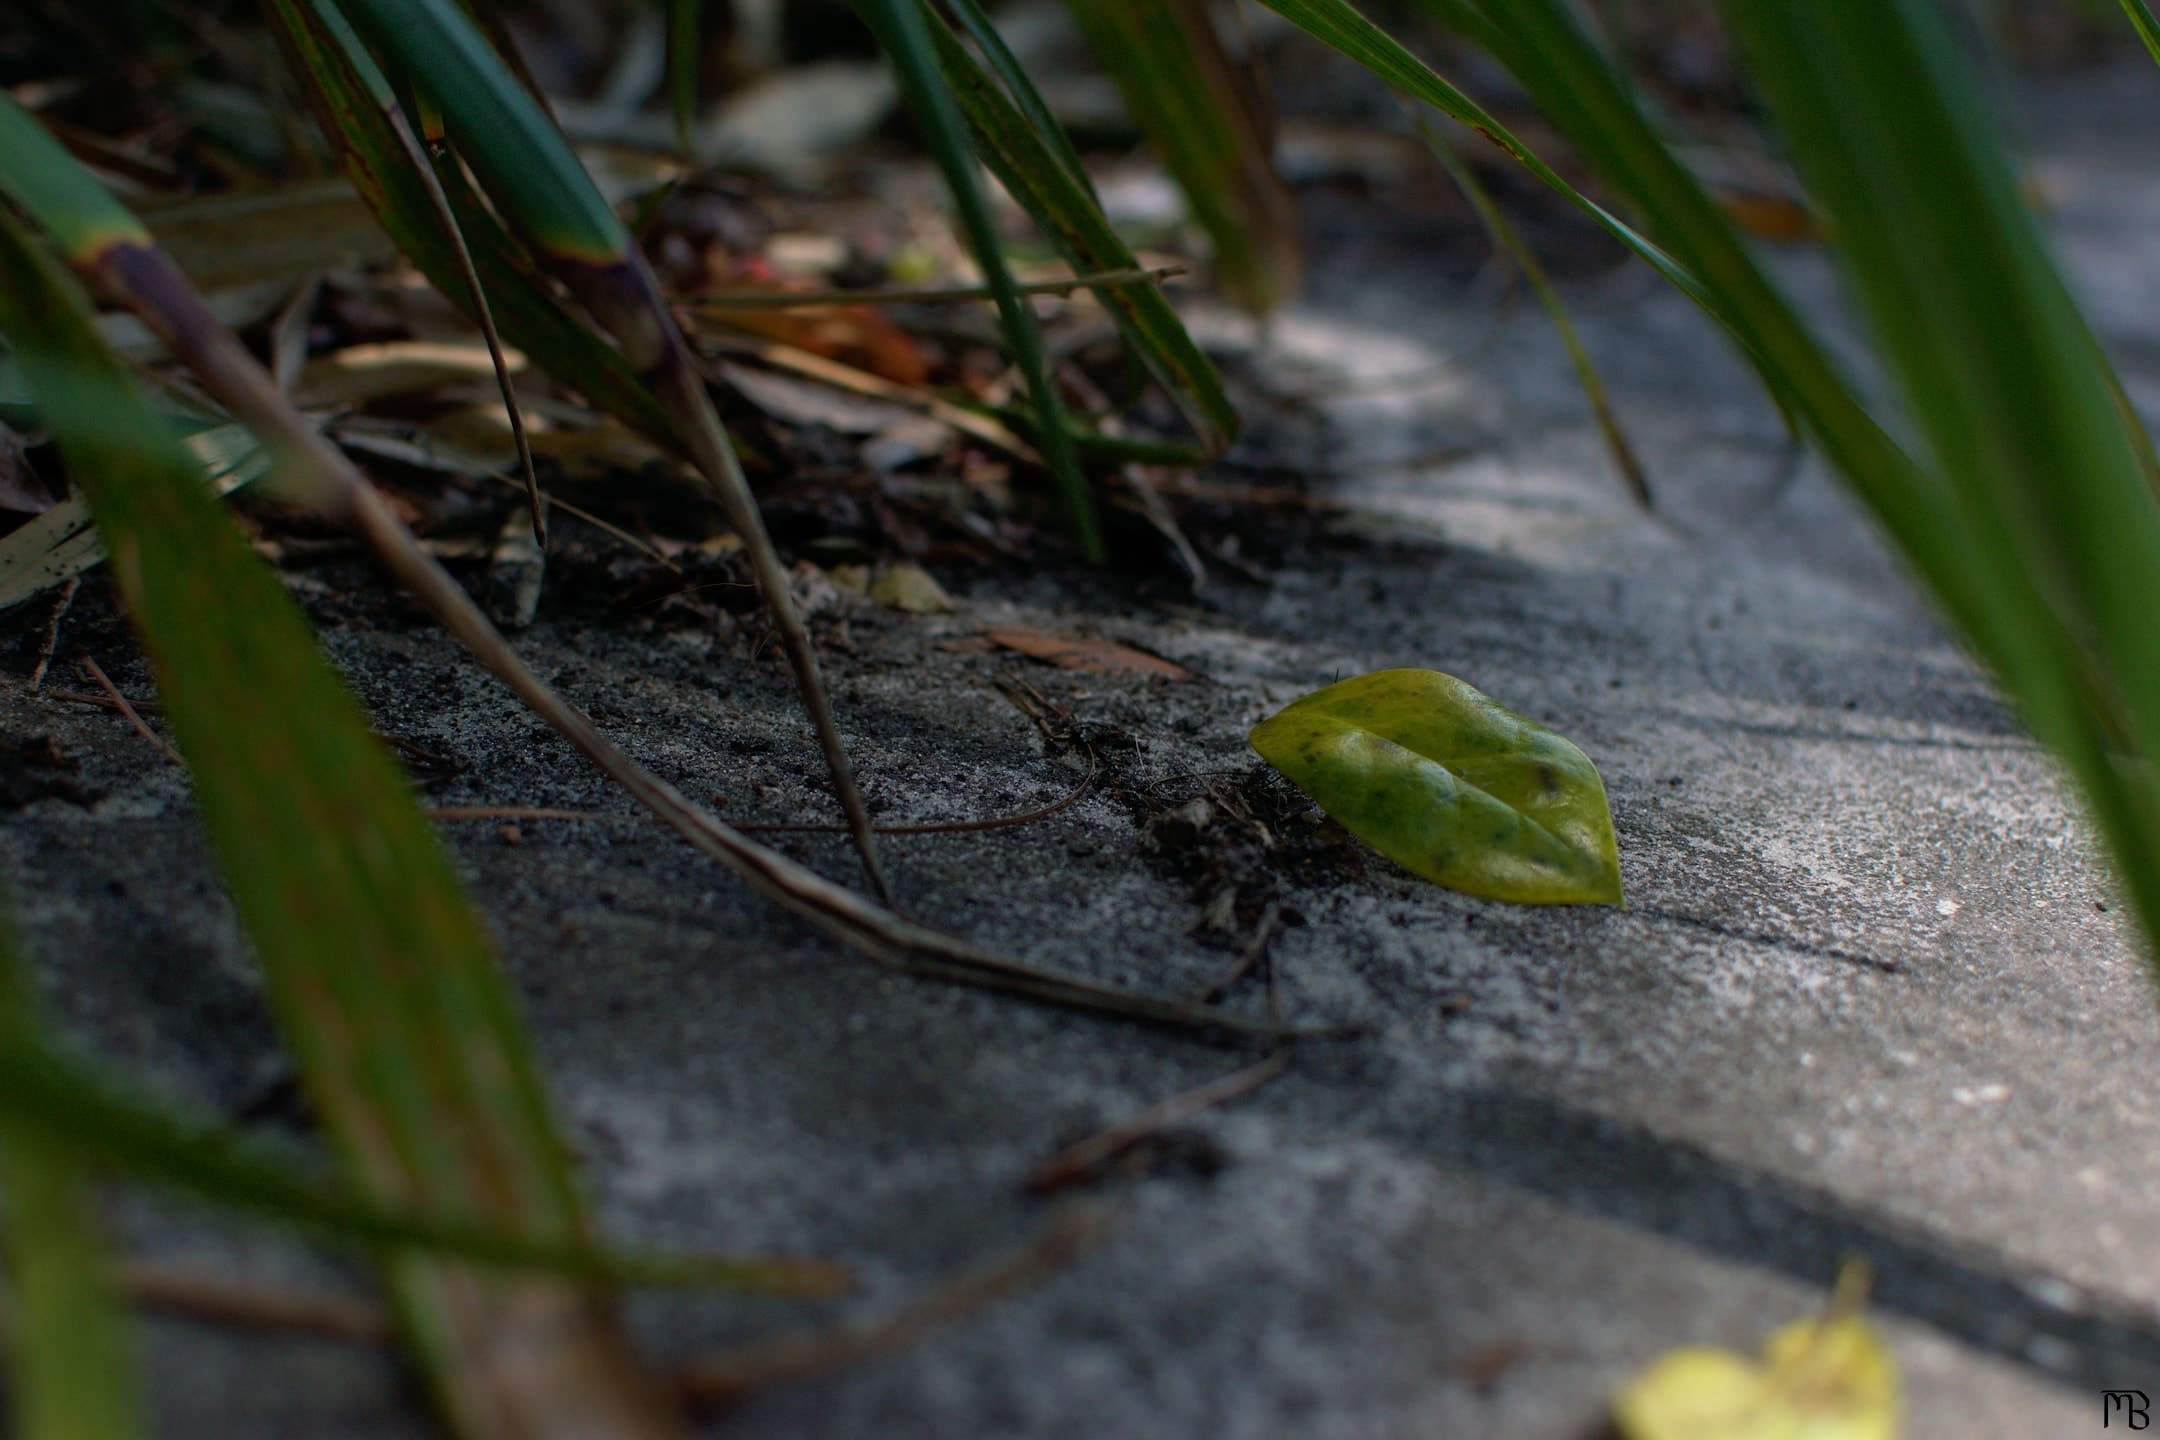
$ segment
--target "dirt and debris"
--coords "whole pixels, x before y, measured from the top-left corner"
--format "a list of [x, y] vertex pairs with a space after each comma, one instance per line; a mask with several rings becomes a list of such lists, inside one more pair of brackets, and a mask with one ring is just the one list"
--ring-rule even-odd
[[[1309, 295], [1260, 336], [1239, 317], [1193, 307], [1251, 422], [1223, 465], [1156, 485], [1199, 575], [1153, 519], [1117, 509], [1113, 566], [1079, 565], [1046, 494], [1004, 441], [857, 391], [806, 403], [799, 373], [728, 351], [761, 378], [727, 401], [821, 644], [839, 712], [910, 913], [1008, 952], [1110, 982], [1330, 1028], [1234, 1103], [1161, 1117], [1252, 1064], [1226, 1046], [884, 974], [776, 911], [647, 824], [401, 600], [348, 544], [256, 498], [238, 507], [435, 808], [522, 813], [444, 825], [520, 990], [608, 1233], [641, 1244], [833, 1255], [856, 1267], [862, 1291], [818, 1318], [875, 1316], [1042, 1232], [1041, 1174], [1119, 1197], [1103, 1241], [986, 1311], [835, 1374], [736, 1398], [729, 1434], [1569, 1435], [1593, 1425], [1612, 1386], [1658, 1352], [1806, 1308], [1847, 1254], [1870, 1257], [1921, 1437], [2071, 1433], [2098, 1389], [2157, 1373], [2153, 991], [2058, 776], [1931, 618], [1818, 464], [1794, 461], [1774, 415], [1706, 323], [1542, 210], [1530, 218], [1659, 486], [1659, 518], [1627, 501], [1543, 321], [1500, 300], [1467, 214], [1358, 199], [1375, 188], [1323, 155]], [[27, 684], [41, 653], [94, 660], [153, 727], [152, 683], [96, 575], [63, 614], [30, 603], [0, 619], [0, 844], [55, 1007], [75, 1039], [178, 1097], [254, 1126], [306, 1130], [241, 939], [192, 819], [185, 774], [131, 734], [103, 697]], [[558, 512], [538, 584], [510, 576], [522, 654], [644, 763], [750, 825], [802, 860], [851, 875], [829, 794], [734, 536], [665, 470], [589, 466], [566, 444], [543, 477], [610, 527]], [[1362, 849], [1245, 748], [1253, 722], [1331, 679], [1393, 663], [1446, 668], [1583, 744], [1609, 782], [1630, 907], [1521, 911], [1436, 892]], [[412, 1387], [378, 1351], [152, 1320], [143, 1348], [172, 1435], [404, 1437], [427, 1433]], [[2141, 404], [2160, 396], [2160, 317], [2151, 292], [2148, 91], [2083, 82], [2043, 110], [2061, 232]], [[335, 422], [462, 581], [482, 591], [520, 494], [421, 445], [435, 429], [477, 446], [487, 387], [374, 397]], [[314, 1253], [130, 1193], [115, 1213], [132, 1252], [341, 1295], [355, 1274]], [[913, 363], [992, 402], [1011, 386], [982, 326], [947, 314], [900, 326], [790, 332], [891, 383]], [[662, 222], [672, 263], [723, 286], [779, 234], [825, 229], [734, 195]], [[769, 1304], [641, 1296], [630, 1309], [648, 1349], [676, 1361], [794, 1327]], [[438, 336], [446, 312], [426, 298], [329, 283], [309, 333], [319, 350]], [[1058, 344], [1116, 394], [1100, 321], [1075, 306]], [[820, 282], [892, 278], [871, 241], [817, 259]], [[1777, 261], [1814, 315], [1836, 311], [1818, 258], [1796, 249]], [[875, 585], [908, 566], [945, 600], [892, 604]]]

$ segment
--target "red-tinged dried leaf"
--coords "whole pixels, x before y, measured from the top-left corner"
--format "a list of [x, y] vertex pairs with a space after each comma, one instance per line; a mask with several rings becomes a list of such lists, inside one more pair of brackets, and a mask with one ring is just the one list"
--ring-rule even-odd
[[1003, 627], [985, 631], [985, 637], [996, 645], [1062, 668], [1107, 675], [1133, 675], [1188, 682], [1200, 678], [1195, 672], [1170, 660], [1102, 637], [1057, 632], [1027, 627]]

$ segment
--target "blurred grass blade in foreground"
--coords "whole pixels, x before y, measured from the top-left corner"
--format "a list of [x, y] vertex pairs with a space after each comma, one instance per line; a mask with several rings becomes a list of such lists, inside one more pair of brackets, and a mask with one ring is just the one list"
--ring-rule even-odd
[[[2015, 518], [1977, 498], [1965, 480], [1921, 467], [1889, 437], [1827, 350], [1764, 273], [1731, 222], [1673, 153], [1574, 16], [1554, 0], [1478, 5], [1466, 0], [1418, 0], [1488, 48], [1578, 149], [1650, 219], [1660, 239], [1705, 287], [1689, 290], [1729, 327], [1774, 393], [1795, 413], [2018, 703], [2034, 733], [2057, 750], [2077, 775], [2134, 888], [2150, 889], [2146, 824], [2134, 812], [2156, 807], [2138, 796], [2145, 762], [2120, 769], [2128, 721], [2101, 661], [2085, 648], [2078, 617], [2060, 609], [2018, 550]], [[1886, 77], [1876, 124], [1901, 129], [1909, 106], [1927, 106], [1950, 60], [1939, 54], [1920, 62], [1934, 67]], [[2077, 348], [2047, 352], [2044, 362], [2093, 376], [2099, 351], [2087, 335]], [[1824, 90], [1822, 115], [1839, 117], [1847, 145], [1866, 146], [1875, 141], [1850, 125], [1850, 102]], [[2003, 168], [1998, 141], [1975, 114], [1973, 137], [1959, 143]], [[1853, 222], [1882, 229], [1912, 201], [1903, 191]], [[1962, 325], [1991, 311], [1993, 302], [1973, 291], [1951, 303], [1974, 307]], [[2030, 232], [2031, 219], [2016, 207], [2001, 220]], [[1958, 384], [1962, 362], [1953, 357], [1940, 383]], [[1995, 212], [1961, 205], [1959, 225]], [[2151, 934], [2160, 906], [2138, 902]], [[2119, 441], [2126, 435], [2116, 414], [2106, 427]], [[1943, 163], [1943, 156], [1918, 159], [1921, 168]], [[1961, 191], [1971, 177], [1944, 176]]]
[[[9, 1304], [7, 1351], [12, 1433], [20, 1440], [122, 1440], [145, 1433], [125, 1319], [84, 1185], [82, 1164], [64, 1143], [0, 1116], [0, 1240], [4, 1240]], [[42, 1044], [36, 994], [16, 952], [12, 906], [0, 899], [0, 1049]]]
[[881, 44], [948, 184], [963, 235], [994, 296], [1004, 332], [1022, 372], [1035, 412], [1047, 419], [1036, 440], [1057, 483], [1082, 550], [1092, 562], [1105, 558], [1099, 516], [1065, 420], [1039, 329], [1025, 300], [1019, 295], [968, 147], [966, 129], [936, 61], [921, 0], [855, 0], [855, 5]]
[[[2005, 609], [2002, 624], [2044, 636], [2050, 619], [2069, 644], [2059, 663], [2073, 667], [2060, 698], [2019, 693], [2039, 734], [2064, 749], [2110, 842], [2149, 935], [2160, 936], [2160, 579], [2160, 512], [2095, 339], [2051, 261], [1998, 140], [1939, 16], [1917, 0], [1821, 0], [1802, 16], [1771, 0], [1727, 0], [1725, 8], [1802, 176], [1837, 236], [1837, 250], [1929, 453], [1955, 500], [1997, 547], [1991, 554], [2029, 579], [2032, 611]], [[2087, 740], [2053, 717], [2068, 704], [2080, 707]]]
[[[584, 1212], [520, 1022], [471, 904], [396, 765], [371, 736], [364, 716], [320, 654], [293, 603], [201, 485], [161, 422], [136, 398], [129, 375], [96, 338], [71, 286], [9, 217], [0, 223], [0, 324], [16, 343], [45, 417], [106, 538], [115, 582], [153, 662], [168, 719], [195, 780], [195, 799], [315, 1109], [358, 1180], [382, 1198], [571, 1245], [586, 1238]], [[463, 1436], [668, 1436], [679, 1428], [597, 1297], [554, 1280], [504, 1278], [400, 1251], [386, 1267], [403, 1325], [454, 1429]], [[94, 225], [108, 263], [124, 273], [149, 241], [114, 207]], [[20, 111], [0, 105], [9, 129], [33, 124]], [[78, 262], [97, 264], [71, 237], [61, 238]]]
[[315, 1153], [264, 1141], [137, 1094], [108, 1078], [103, 1065], [66, 1055], [19, 1031], [11, 1038], [0, 1036], [0, 1127], [34, 1135], [97, 1171], [119, 1173], [354, 1248], [409, 1247], [505, 1270], [531, 1270], [601, 1284], [675, 1290], [731, 1290], [780, 1295], [829, 1295], [846, 1280], [840, 1268], [821, 1262], [710, 1254], [666, 1254], [537, 1239], [479, 1222], [440, 1219], [373, 1201], [329, 1175]]
[[641, 378], [674, 421], [674, 434], [738, 531], [823, 749], [830, 777], [866, 872], [880, 898], [892, 902], [870, 819], [852, 776], [809, 636], [791, 595], [787, 571], [771, 541], [734, 450], [714, 410], [702, 373], [643, 255], [552, 122], [451, 0], [339, 0], [339, 8], [400, 79], [436, 98], [458, 154], [545, 270], [563, 283], [613, 336], [631, 370]]
[[2121, 0], [2122, 7], [2133, 28], [2155, 61], [2160, 63], [2160, 21], [2144, 0]]
[[[1140, 264], [1106, 218], [1067, 140], [973, 0], [950, 0], [968, 33], [992, 60], [995, 76], [971, 54], [949, 25], [932, 15], [930, 33], [939, 63], [985, 164], [1078, 274], [1135, 269]], [[1167, 389], [1210, 456], [1226, 451], [1238, 434], [1239, 420], [1213, 364], [1201, 351], [1159, 289], [1149, 283], [1111, 287], [1096, 293], [1118, 322], [1130, 346]], [[1011, 96], [999, 84], [1001, 76], [1015, 88]]]
[[1088, 40], [1098, 61], [1117, 83], [1134, 118], [1159, 151], [1211, 243], [1217, 278], [1230, 298], [1263, 315], [1294, 297], [1303, 267], [1295, 202], [1273, 166], [1273, 122], [1268, 100], [1226, 48], [1218, 28], [1220, 11], [1208, 0], [1067, 0], [1067, 9]]

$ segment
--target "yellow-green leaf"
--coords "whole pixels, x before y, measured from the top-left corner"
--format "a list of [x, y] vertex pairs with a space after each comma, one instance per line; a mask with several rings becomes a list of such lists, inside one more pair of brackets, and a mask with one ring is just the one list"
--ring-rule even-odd
[[1622, 895], [1614, 834], [1602, 781], [1589, 757], [1565, 738], [1502, 707], [1468, 684], [1440, 672], [1398, 668], [1352, 678], [1302, 698], [1258, 726], [1249, 737], [1253, 748], [1359, 838], [1409, 870], [1447, 888], [1482, 897], [1520, 903], [1619, 903]]
[[1786, 1325], [1771, 1337], [1759, 1362], [1726, 1350], [1690, 1347], [1663, 1356], [1615, 1398], [1615, 1419], [1624, 1440], [1894, 1440], [1901, 1430], [1900, 1382], [1895, 1364], [1879, 1334], [1862, 1316], [1836, 1314]]

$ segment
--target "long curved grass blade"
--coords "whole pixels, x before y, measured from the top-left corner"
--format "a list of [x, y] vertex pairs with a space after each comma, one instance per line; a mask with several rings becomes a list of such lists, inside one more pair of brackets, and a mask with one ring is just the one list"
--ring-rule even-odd
[[[145, 1432], [122, 1309], [112, 1284], [103, 1243], [86, 1203], [80, 1159], [50, 1137], [0, 1117], [0, 1176], [5, 1185], [0, 1226], [13, 1305], [9, 1381], [14, 1434], [22, 1440], [123, 1440]], [[16, 954], [12, 914], [0, 905], [0, 1050], [40, 1043], [38, 1008], [32, 985]]]
[[1537, 257], [1471, 167], [1463, 159], [1446, 136], [1420, 114], [1413, 121], [1437, 159], [1471, 205], [1496, 248], [1511, 259], [1534, 291], [1568, 354], [1613, 461], [1637, 504], [1647, 512], [1654, 508], [1648, 480], [1612, 406], [1603, 380], [1580, 338], [1566, 308]]
[[[855, 7], [877, 37], [931, 151], [945, 177], [962, 233], [994, 296], [1004, 334], [1023, 375], [1035, 410], [1062, 420], [1062, 412], [1038, 326], [1018, 291], [980, 183], [964, 124], [937, 61], [921, 0], [855, 0]], [[1043, 429], [1037, 440], [1060, 491], [1076, 537], [1088, 559], [1100, 561], [1105, 553], [1094, 499], [1064, 424], [1056, 423]]]
[[2109, 724], [2099, 755], [2070, 753], [2150, 935], [2160, 939], [2160, 589], [2160, 508], [2107, 381], [2097, 342], [2051, 262], [1996, 136], [1939, 16], [1914, 0], [1820, 0], [1803, 19], [1773, 0], [1728, 0], [1725, 7], [1811, 194], [1831, 219], [1845, 265], [1932, 457], [1979, 531], [1999, 537], [2004, 562], [2031, 579], [2035, 616], [2006, 614], [2004, 621], [2041, 634], [2051, 613], [2088, 669], [2085, 699]]
[[441, 1219], [406, 1208], [389, 1208], [336, 1179], [313, 1155], [266, 1143], [144, 1097], [115, 1084], [101, 1069], [21, 1038], [0, 1042], [0, 1129], [32, 1135], [85, 1168], [136, 1178], [349, 1247], [427, 1251], [484, 1267], [538, 1272], [597, 1285], [676, 1290], [727, 1290], [784, 1295], [830, 1294], [844, 1282], [844, 1272], [824, 1262], [698, 1254], [662, 1254], [534, 1238], [490, 1224]]
[[[73, 289], [9, 216], [0, 223], [0, 325], [14, 339], [40, 404], [113, 556], [113, 578], [154, 666], [169, 722], [194, 777], [196, 802], [314, 1107], [357, 1181], [384, 1198], [570, 1245], [583, 1240], [587, 1220], [519, 1019], [472, 905], [392, 759], [370, 735], [367, 720], [318, 651], [295, 605], [200, 484], [162, 423], [136, 397], [126, 370], [99, 342]], [[676, 1434], [658, 1387], [592, 1294], [551, 1280], [489, 1277], [400, 1251], [384, 1267], [405, 1328], [454, 1431], [467, 1436]], [[147, 249], [147, 237], [112, 236], [104, 255], [123, 270]]]
[[2155, 61], [2160, 63], [2160, 20], [2143, 0], [2121, 0], [2123, 10], [2133, 28]]
[[[1660, 238], [1705, 288], [1689, 290], [1733, 332], [1774, 392], [1792, 409], [2018, 702], [2034, 732], [2057, 749], [2081, 779], [2102, 826], [2129, 868], [2138, 869], [2134, 789], [2119, 772], [2119, 756], [2133, 747], [2131, 721], [2072, 617], [2059, 611], [2020, 557], [2012, 523], [2000, 511], [1972, 506], [1958, 483], [1917, 465], [1874, 419], [1834, 360], [1760, 268], [1733, 226], [1661, 138], [1575, 17], [1554, 0], [1512, 0], [1505, 5], [1459, 0], [1418, 0], [1423, 7], [1464, 30], [1493, 53], [1584, 156], [1656, 223]], [[1857, 223], [1879, 226], [1882, 217], [1870, 213]]]
[[1660, 237], [1698, 282], [1681, 287], [1729, 329], [1780, 402], [1805, 421], [1809, 432], [1934, 591], [1952, 618], [2027, 703], [2042, 710], [2030, 716], [2037, 729], [2061, 735], [2089, 756], [2099, 755], [2102, 737], [2066, 696], [2080, 684], [2063, 678], [2064, 657], [2076, 654], [2068, 636], [2005, 623], [2005, 614], [2044, 614], [2014, 564], [1987, 564], [1976, 557], [2004, 558], [2002, 536], [1977, 530], [1940, 479], [1915, 463], [1868, 411], [1849, 379], [1763, 270], [1724, 213], [1665, 143], [1593, 41], [1555, 0], [1533, 0], [1476, 8], [1465, 0], [1417, 0], [1428, 11], [1462, 28], [1495, 55], [1585, 157], [1643, 213], [1655, 217]]
[[[1579, 208], [1668, 279], [1716, 313], [1715, 301], [1692, 274], [1652, 241], [1567, 182], [1492, 115], [1344, 0], [1262, 0], [1270, 9], [1364, 67], [1404, 95], [1430, 105], [1462, 123], [1504, 151], [1546, 185]], [[1427, 5], [1459, 21], [1463, 13], [1453, 4], [1433, 5]]]
[[1207, 0], [1068, 0], [1067, 7], [1102, 65], [1118, 84], [1132, 115], [1162, 155], [1212, 245], [1216, 272], [1230, 298], [1262, 314], [1295, 295], [1303, 263], [1294, 202], [1273, 166], [1273, 125], [1264, 99], [1225, 49]]
[[[1139, 262], [1108, 222], [1060, 130], [1038, 131], [1029, 114], [1046, 111], [1037, 96], [1025, 107], [1008, 94], [945, 23], [934, 18], [928, 28], [938, 62], [985, 164], [1078, 273], [1135, 269]], [[1239, 420], [1214, 366], [1190, 336], [1165, 297], [1152, 285], [1115, 286], [1099, 292], [1134, 352], [1164, 386], [1211, 455], [1225, 452], [1238, 433]], [[957, 0], [964, 16], [967, 0]]]
[[543, 110], [509, 75], [484, 40], [449, 0], [338, 0], [347, 18], [405, 77], [441, 100], [450, 134], [464, 160], [543, 266], [564, 283], [614, 336], [627, 361], [673, 418], [675, 435], [743, 538], [765, 601], [827, 761], [830, 777], [866, 872], [879, 896], [891, 900], [870, 818], [852, 775], [808, 633], [789, 591], [788, 578], [692, 354], [643, 255]]

